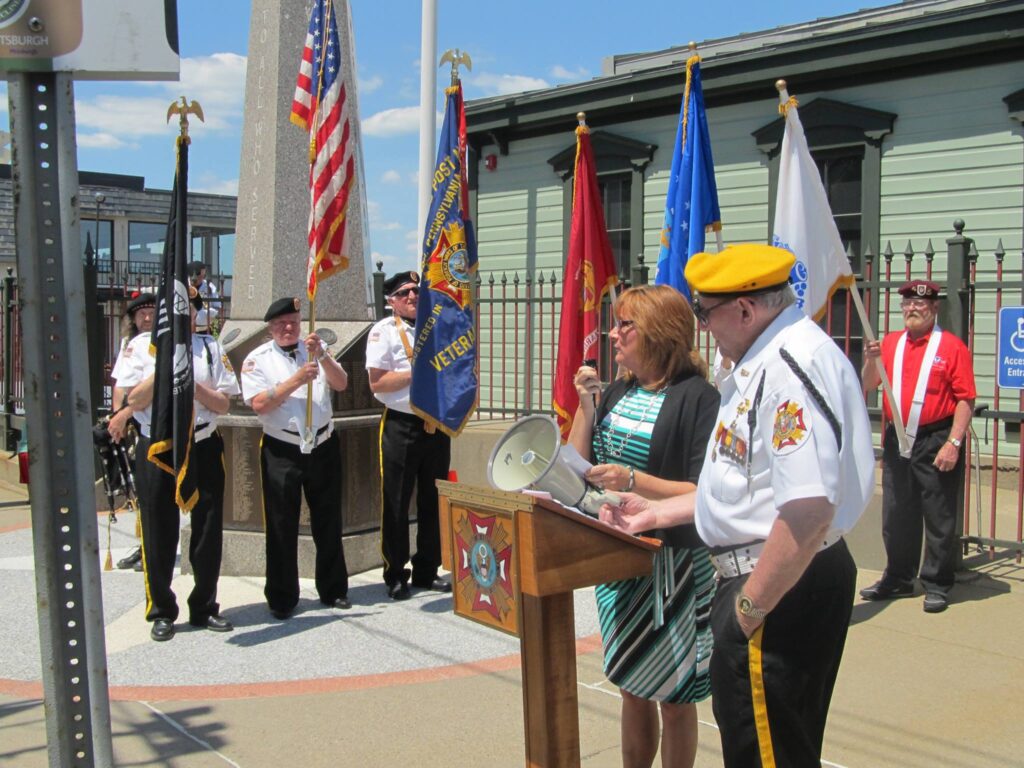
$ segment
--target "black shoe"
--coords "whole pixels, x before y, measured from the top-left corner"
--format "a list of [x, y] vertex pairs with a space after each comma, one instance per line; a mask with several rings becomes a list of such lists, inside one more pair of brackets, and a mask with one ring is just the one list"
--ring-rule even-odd
[[212, 615], [202, 619], [189, 621], [189, 625], [199, 628], [205, 628], [217, 632], [228, 632], [233, 630], [233, 624], [228, 620], [223, 618], [218, 615]]
[[937, 613], [945, 611], [949, 604], [949, 600], [948, 596], [942, 593], [934, 592], [927, 592], [923, 604], [923, 610], [927, 613]]
[[397, 601], [406, 600], [410, 597], [410, 592], [408, 584], [404, 582], [400, 582], [387, 587], [388, 596], [392, 599]]
[[443, 593], [450, 593], [452, 590], [452, 584], [446, 580], [439, 577], [435, 577], [429, 581], [413, 581], [413, 586], [419, 589], [428, 590]]
[[287, 620], [291, 614], [291, 610], [281, 610], [270, 608], [270, 612], [272, 616], [276, 619], [281, 620]]
[[160, 642], [170, 640], [175, 634], [174, 624], [172, 620], [164, 618], [158, 618], [153, 621], [151, 629], [151, 638], [155, 641]]
[[348, 598], [344, 596], [336, 598], [332, 601], [320, 601], [325, 605], [335, 608], [344, 610], [352, 608], [352, 604]]
[[883, 600], [913, 596], [914, 588], [912, 584], [902, 584], [880, 580], [874, 584], [861, 590], [859, 594], [865, 600], [872, 601]]
[[142, 556], [142, 552], [141, 547], [138, 547], [128, 555], [117, 562], [116, 567], [123, 570], [133, 568], [137, 564], [141, 564]]
[[132, 568], [135, 572], [143, 572], [144, 568], [142, 559], [141, 558], [136, 562], [135, 562]]

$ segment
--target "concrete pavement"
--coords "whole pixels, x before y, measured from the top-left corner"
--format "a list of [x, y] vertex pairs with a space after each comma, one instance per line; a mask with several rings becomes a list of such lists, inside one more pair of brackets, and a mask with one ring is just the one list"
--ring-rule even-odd
[[[143, 616], [141, 575], [113, 570], [103, 575], [115, 761], [119, 765], [188, 768], [289, 765], [318, 766], [514, 766], [523, 764], [522, 704], [516, 640], [453, 616], [449, 597], [421, 592], [401, 605], [388, 601], [375, 571], [352, 578], [353, 610], [337, 611], [321, 607], [305, 581], [300, 613], [286, 623], [273, 620], [263, 607], [260, 578], [222, 578], [222, 612], [237, 624], [234, 633], [216, 634], [179, 625], [179, 633], [170, 643], [151, 643]], [[824, 753], [826, 764], [851, 768], [1018, 765], [1024, 750], [1018, 700], [1024, 674], [1024, 571], [1011, 557], [990, 561], [983, 555], [962, 575], [948, 612], [924, 615], [920, 597], [879, 604], [857, 603], [830, 718]], [[0, 765], [33, 768], [47, 766], [28, 511], [13, 492], [0, 488], [0, 617]], [[592, 591], [583, 589], [576, 596], [581, 747], [586, 768], [619, 766], [618, 694], [603, 677]], [[700, 705], [699, 766], [721, 765], [720, 748], [709, 701]], [[122, 515], [113, 538], [114, 558], [131, 548], [131, 518]], [[182, 605], [189, 586], [188, 576], [174, 583]], [[861, 570], [859, 588], [878, 578], [876, 570]]]

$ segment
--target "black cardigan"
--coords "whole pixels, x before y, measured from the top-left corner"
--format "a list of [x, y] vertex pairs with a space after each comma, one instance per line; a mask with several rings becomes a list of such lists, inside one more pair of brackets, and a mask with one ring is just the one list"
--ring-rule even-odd
[[[665, 400], [654, 424], [648, 466], [645, 471], [652, 475], [666, 480], [696, 483], [702, 468], [707, 446], [716, 422], [720, 400], [719, 392], [697, 373], [683, 374], [667, 386]], [[691, 547], [703, 545], [692, 523], [654, 531], [653, 535], [672, 547]], [[599, 424], [610, 410], [629, 390], [633, 384], [625, 379], [618, 379], [607, 387], [598, 405], [595, 423]], [[597, 440], [596, 432], [592, 437], [592, 452], [597, 456], [594, 446]]]

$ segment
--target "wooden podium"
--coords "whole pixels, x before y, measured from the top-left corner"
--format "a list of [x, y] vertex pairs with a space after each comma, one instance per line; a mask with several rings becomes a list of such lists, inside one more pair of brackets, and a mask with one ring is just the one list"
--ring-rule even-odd
[[630, 536], [555, 503], [524, 494], [504, 492], [438, 480], [443, 566], [452, 573], [454, 613], [520, 637], [524, 708], [526, 767], [560, 768], [580, 765], [573, 590], [601, 583], [649, 574], [659, 541]]

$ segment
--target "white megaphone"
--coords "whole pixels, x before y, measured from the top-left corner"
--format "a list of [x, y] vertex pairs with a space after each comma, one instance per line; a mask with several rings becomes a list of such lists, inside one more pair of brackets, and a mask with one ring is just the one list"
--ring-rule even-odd
[[493, 487], [505, 491], [520, 491], [528, 487], [549, 493], [553, 498], [564, 505], [576, 508], [595, 517], [603, 503], [618, 505], [619, 497], [615, 494], [603, 491], [588, 483], [580, 472], [571, 466], [563, 452], [558, 426], [552, 418], [541, 414], [522, 418], [509, 428], [492, 450], [487, 467], [488, 480]]

